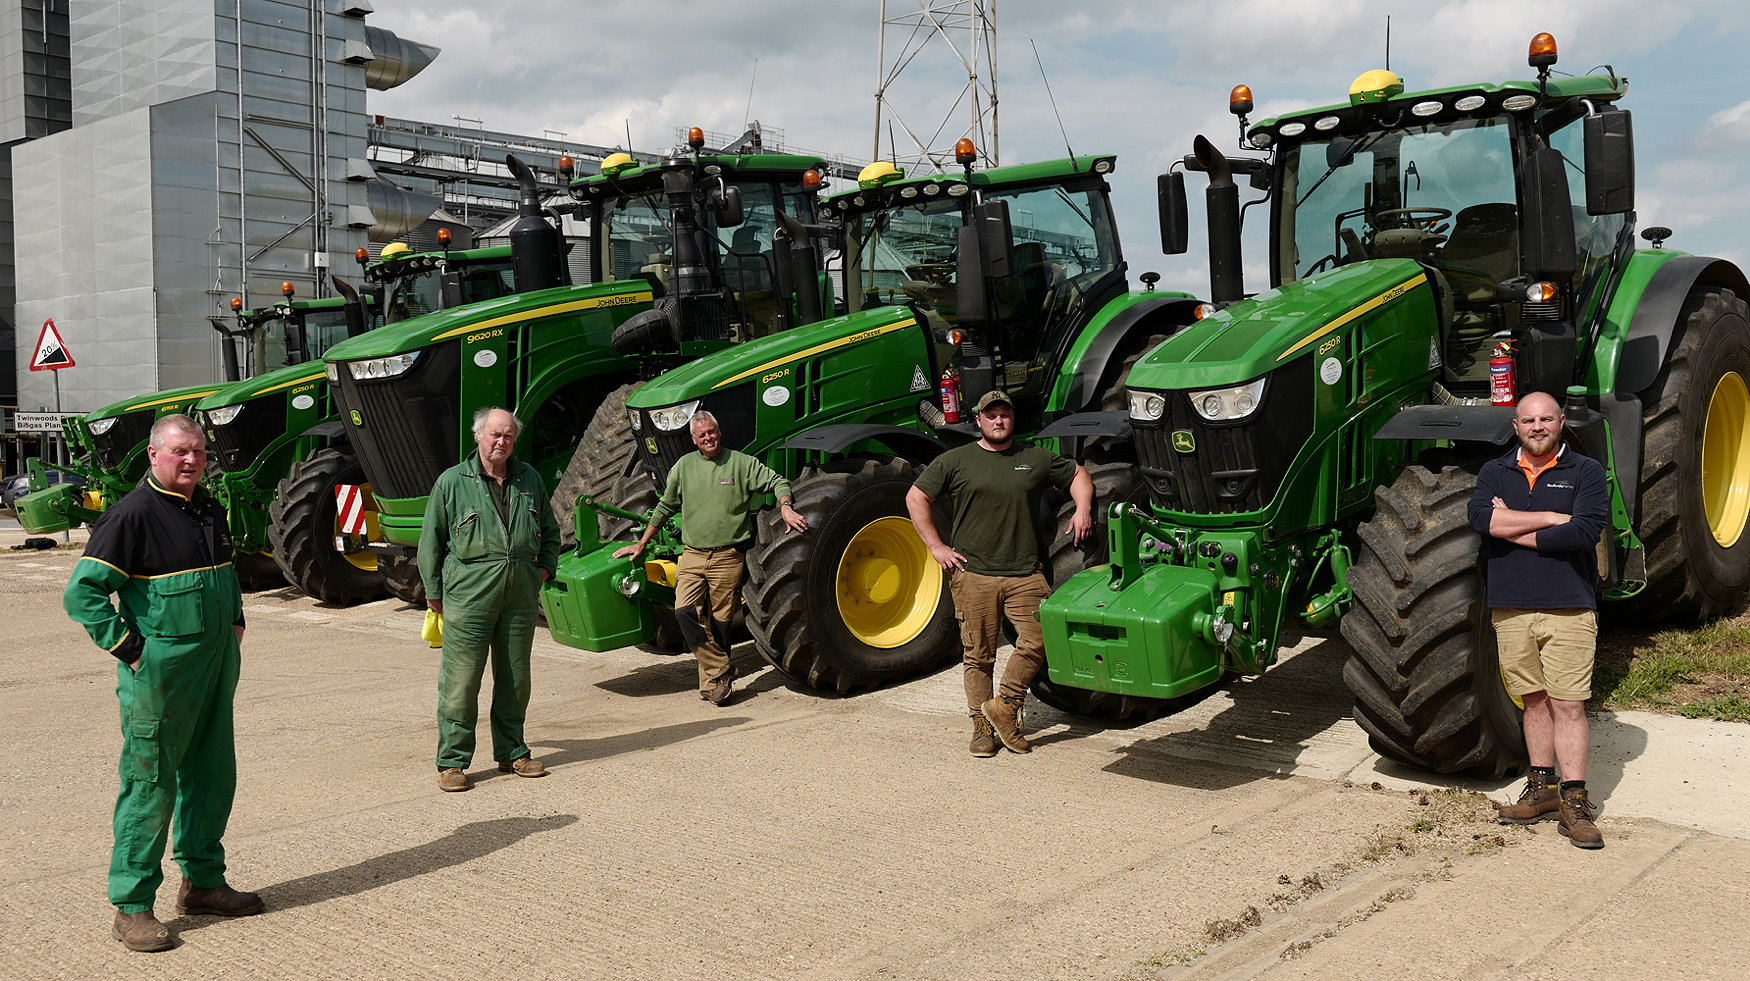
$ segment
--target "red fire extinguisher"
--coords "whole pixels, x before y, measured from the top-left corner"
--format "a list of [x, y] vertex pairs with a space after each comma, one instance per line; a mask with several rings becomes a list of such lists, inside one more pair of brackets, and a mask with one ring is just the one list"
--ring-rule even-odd
[[958, 423], [961, 419], [959, 391], [962, 378], [950, 367], [943, 372], [939, 390], [945, 422]]
[[1512, 341], [1502, 341], [1494, 348], [1489, 364], [1491, 403], [1496, 406], [1514, 406], [1517, 401]]

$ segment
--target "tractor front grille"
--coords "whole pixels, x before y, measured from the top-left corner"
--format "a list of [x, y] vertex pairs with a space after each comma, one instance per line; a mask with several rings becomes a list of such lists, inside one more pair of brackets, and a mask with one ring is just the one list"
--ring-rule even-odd
[[[723, 447], [741, 451], [755, 440], [755, 385], [751, 382], [705, 396], [701, 401], [700, 410], [710, 412], [717, 418], [722, 434]], [[665, 486], [668, 473], [679, 459], [696, 448], [692, 442], [690, 426], [668, 432], [658, 431], [648, 413], [643, 412], [639, 434], [640, 461], [659, 489]]]
[[427, 495], [441, 472], [456, 462], [459, 443], [459, 342], [453, 341], [424, 349], [415, 364], [401, 375], [386, 379], [353, 380], [348, 364], [340, 364], [339, 402], [346, 407], [341, 417], [376, 496], [397, 500]]
[[221, 472], [237, 472], [246, 470], [255, 464], [268, 447], [285, 429], [287, 396], [282, 391], [247, 403], [229, 425], [214, 426], [203, 418], [202, 422], [208, 437], [211, 460]]
[[101, 435], [92, 434], [91, 440], [96, 466], [105, 471], [116, 472], [130, 451], [147, 440], [157, 412], [152, 408], [146, 408], [116, 416], [113, 424]]
[[1167, 410], [1159, 424], [1133, 423], [1133, 437], [1139, 464], [1156, 505], [1166, 510], [1199, 515], [1258, 511], [1267, 505], [1282, 482], [1291, 461], [1312, 434], [1311, 364], [1304, 357], [1270, 374], [1261, 404], [1249, 417], [1236, 423], [1209, 423], [1196, 413], [1186, 392], [1166, 392]]

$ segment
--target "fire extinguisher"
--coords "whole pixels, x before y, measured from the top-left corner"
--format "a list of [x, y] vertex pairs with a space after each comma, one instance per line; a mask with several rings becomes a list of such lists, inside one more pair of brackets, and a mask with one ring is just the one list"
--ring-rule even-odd
[[959, 391], [962, 378], [950, 367], [944, 371], [939, 388], [943, 414], [946, 422], [958, 423], [961, 419]]
[[1514, 406], [1517, 401], [1512, 341], [1503, 341], [1496, 345], [1489, 361], [1489, 370], [1491, 397], [1491, 404], [1497, 406]]

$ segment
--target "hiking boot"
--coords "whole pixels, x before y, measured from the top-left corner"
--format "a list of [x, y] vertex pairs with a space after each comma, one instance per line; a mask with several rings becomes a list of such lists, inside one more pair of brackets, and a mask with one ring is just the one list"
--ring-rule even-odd
[[1023, 726], [1023, 698], [1003, 696], [985, 701], [981, 708], [982, 715], [994, 729], [997, 736], [1010, 751], [1022, 754], [1031, 752], [1031, 744], [1020, 734]]
[[135, 913], [127, 913], [117, 910], [112, 928], [112, 937], [132, 951], [153, 952], [171, 949], [176, 942], [167, 927], [158, 922], [151, 910]]
[[1601, 833], [1594, 821], [1596, 811], [1588, 796], [1586, 788], [1580, 787], [1561, 791], [1559, 798], [1559, 830], [1575, 847], [1591, 849], [1602, 848], [1604, 843]]
[[460, 792], [469, 790], [471, 786], [471, 779], [459, 768], [452, 767], [441, 769], [438, 774], [438, 785], [441, 791], [448, 792]]
[[502, 772], [513, 772], [519, 776], [531, 778], [540, 777], [546, 775], [546, 769], [542, 763], [534, 760], [530, 756], [511, 761], [501, 761], [497, 763], [497, 769]]
[[983, 758], [994, 757], [998, 751], [998, 742], [994, 731], [989, 721], [981, 714], [972, 716], [973, 734], [970, 744], [970, 751], [973, 756]]
[[264, 903], [258, 894], [239, 891], [226, 884], [208, 888], [195, 888], [184, 878], [178, 891], [177, 906], [180, 912], [186, 915], [212, 915], [234, 917], [255, 915], [264, 911]]
[[1559, 810], [1559, 795], [1555, 787], [1546, 786], [1538, 775], [1534, 774], [1528, 777], [1525, 788], [1516, 803], [1506, 805], [1495, 803], [1499, 823], [1530, 824], [1554, 818]]
[[701, 692], [701, 698], [710, 702], [715, 705], [720, 707], [728, 703], [733, 693], [732, 684], [733, 675], [726, 675], [711, 688]]

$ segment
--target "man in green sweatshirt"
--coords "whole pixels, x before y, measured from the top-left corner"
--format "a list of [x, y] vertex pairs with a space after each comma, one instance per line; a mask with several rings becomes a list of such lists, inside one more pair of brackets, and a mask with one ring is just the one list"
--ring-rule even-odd
[[697, 659], [700, 697], [720, 706], [729, 700], [735, 673], [729, 662], [729, 630], [745, 569], [744, 552], [753, 535], [753, 515], [749, 508], [755, 495], [771, 493], [778, 497], [780, 514], [789, 530], [800, 533], [807, 529], [806, 519], [792, 508], [789, 482], [755, 458], [723, 447], [720, 427], [712, 413], [700, 411], [691, 418], [690, 432], [697, 451], [681, 458], [670, 471], [662, 495], [639, 542], [616, 550], [615, 557], [639, 556], [661, 525], [678, 512], [684, 549], [677, 569], [676, 614], [683, 637]]

